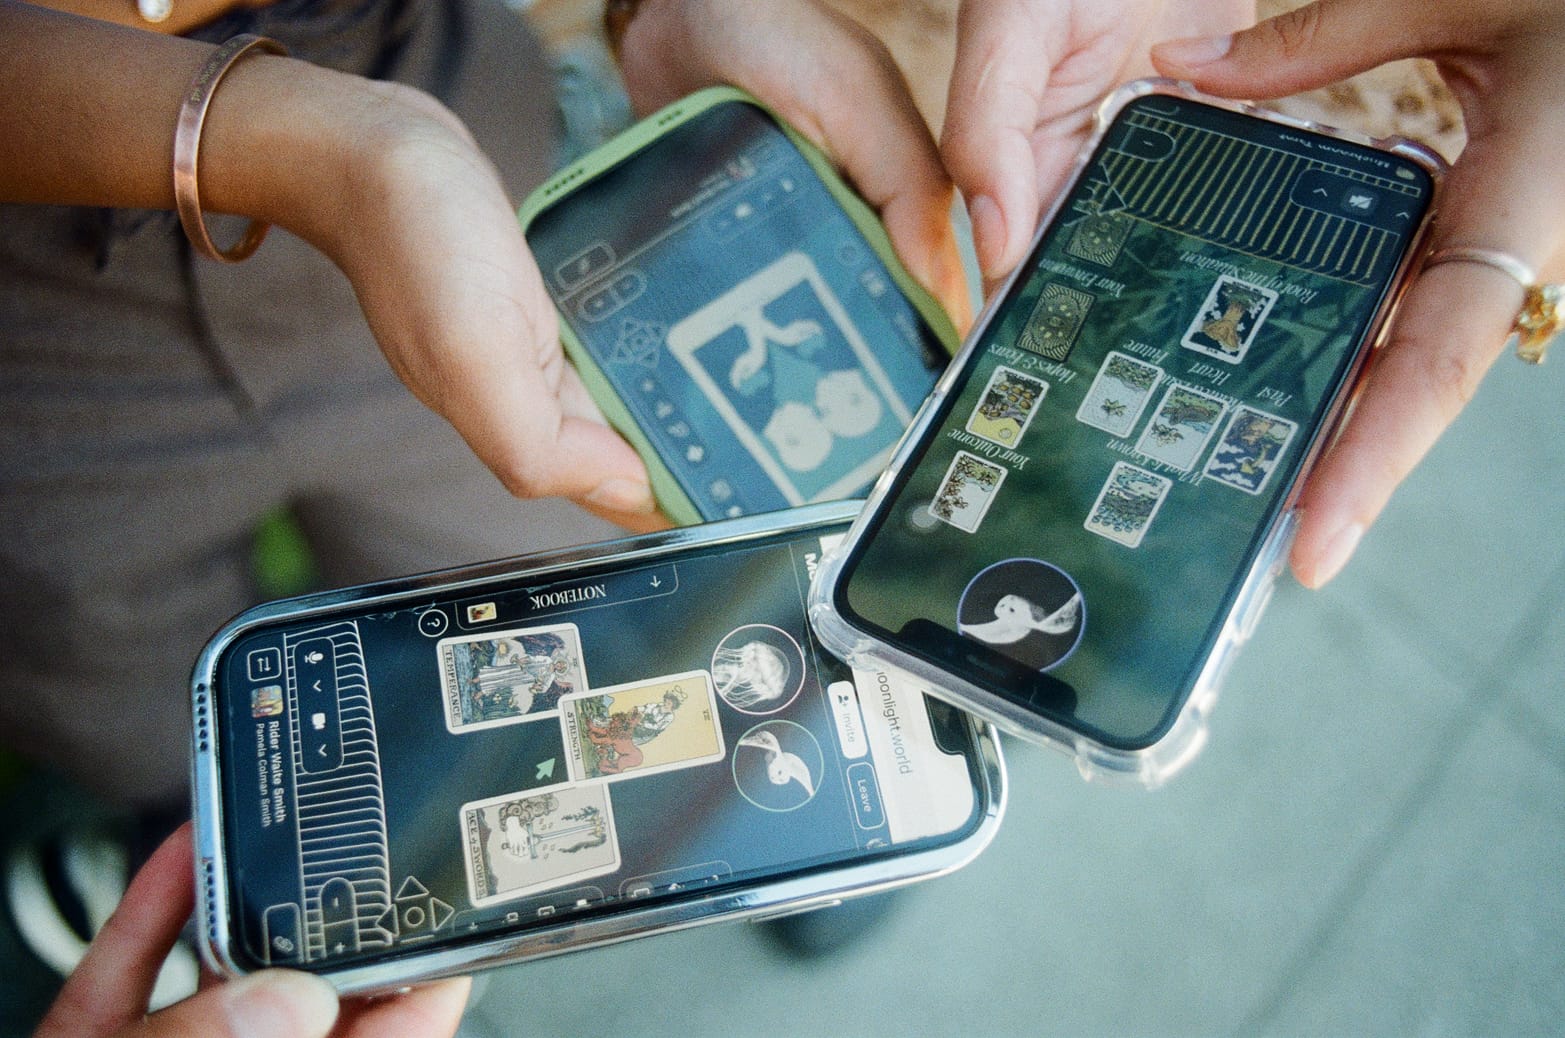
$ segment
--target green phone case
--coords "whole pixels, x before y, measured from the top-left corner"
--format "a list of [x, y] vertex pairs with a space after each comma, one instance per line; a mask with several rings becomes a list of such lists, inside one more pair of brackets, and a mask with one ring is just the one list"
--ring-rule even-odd
[[[792, 141], [882, 261], [895, 283], [948, 353], [954, 353], [960, 340], [952, 323], [939, 303], [904, 270], [877, 215], [838, 175], [825, 155], [762, 103], [740, 89], [723, 86], [703, 89], [652, 114], [551, 177], [524, 200], [517, 213], [524, 233], [538, 215], [596, 177], [613, 168], [676, 127], [721, 104], [745, 103], [765, 111]], [[684, 527], [702, 522], [699, 512], [633, 418], [598, 365], [562, 317], [559, 333], [567, 354], [599, 408], [644, 460], [658, 504], [672, 521]]]

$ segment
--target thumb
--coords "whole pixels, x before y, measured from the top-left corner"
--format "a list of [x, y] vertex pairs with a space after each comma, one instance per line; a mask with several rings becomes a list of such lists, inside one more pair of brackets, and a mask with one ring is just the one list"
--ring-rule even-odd
[[337, 1019], [338, 1001], [331, 983], [312, 975], [290, 970], [273, 969], [261, 971], [229, 983], [215, 985], [186, 1000], [141, 1020], [117, 1033], [116, 1038], [161, 1038], [196, 1034], [216, 1038], [325, 1038]]
[[1156, 45], [1150, 54], [1160, 74], [1190, 82], [1198, 88], [1217, 96], [1274, 98], [1331, 84], [1393, 60], [1413, 56], [1427, 48], [1420, 32], [1388, 31], [1389, 26], [1406, 26], [1410, 11], [1396, 0], [1317, 0], [1232, 35], [1179, 39]]

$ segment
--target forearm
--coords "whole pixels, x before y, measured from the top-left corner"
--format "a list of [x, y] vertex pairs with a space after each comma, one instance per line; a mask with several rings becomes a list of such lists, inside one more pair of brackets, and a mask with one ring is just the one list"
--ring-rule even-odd
[[[6, 0], [0, 2], [0, 200], [31, 203], [167, 209], [174, 205], [171, 165], [177, 113], [192, 79], [214, 48], [209, 44], [137, 30]], [[328, 250], [346, 215], [343, 208], [350, 183], [364, 184], [364, 164], [412, 127], [443, 118], [438, 106], [408, 91], [253, 50], [229, 69], [210, 104], [200, 146], [200, 196], [204, 210], [240, 214], [285, 226]]]

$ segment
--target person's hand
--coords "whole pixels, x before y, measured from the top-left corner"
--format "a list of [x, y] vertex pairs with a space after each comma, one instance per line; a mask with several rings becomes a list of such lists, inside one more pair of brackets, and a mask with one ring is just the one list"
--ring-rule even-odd
[[64, 986], [34, 1038], [151, 1038], [196, 1035], [208, 1038], [384, 1038], [452, 1036], [458, 1026], [468, 992], [467, 978], [437, 982], [393, 998], [339, 1002], [333, 987], [323, 979], [297, 971], [265, 970], [231, 982], [209, 984], [199, 994], [148, 1016], [148, 1003], [158, 970], [192, 911], [194, 894], [191, 834], [188, 823], [165, 842], [133, 879], [120, 904]]
[[1117, 85], [1152, 73], [1147, 51], [1154, 43], [1174, 37], [1234, 31], [1255, 22], [1255, 0], [963, 0], [958, 17], [956, 56], [940, 147], [945, 163], [967, 203], [979, 265], [986, 283], [998, 281], [1020, 261], [1043, 211], [1053, 199], [1087, 135], [1098, 103]]
[[971, 322], [971, 304], [950, 218], [953, 190], [931, 135], [887, 49], [861, 25], [813, 0], [645, 0], [626, 31], [620, 60], [629, 93], [637, 110], [646, 113], [702, 87], [723, 83], [738, 86], [762, 100], [833, 159], [863, 198], [878, 211], [906, 270], [940, 301], [960, 331]]
[[[431, 97], [407, 87], [372, 81], [270, 54], [246, 56], [231, 68], [209, 108], [200, 144], [200, 199], [205, 210], [243, 215], [286, 228], [324, 252], [348, 275], [376, 338], [394, 370], [420, 400], [450, 421], [480, 459], [519, 497], [571, 497], [603, 516], [637, 528], [667, 524], [655, 512], [645, 467], [630, 446], [609, 429], [561, 352], [553, 308], [496, 173], [459, 120]], [[174, 203], [169, 164], [179, 103], [214, 48], [196, 41], [130, 29], [9, 0], [0, 0], [0, 198], [13, 202], [167, 209]]]
[[[1389, 0], [1321, 0], [1233, 36], [1175, 41], [1153, 51], [1158, 69], [1220, 96], [1275, 97], [1328, 84], [1395, 58], [1431, 57], [1463, 108], [1469, 141], [1446, 182], [1433, 248], [1476, 247], [1508, 252], [1551, 282], [1565, 276], [1565, 171], [1559, 162], [1558, 142], [1565, 137], [1565, 63], [1565, 6], [1554, 0], [1428, 0], [1415, 5]], [[1318, 588], [1340, 570], [1399, 484], [1461, 410], [1501, 350], [1524, 295], [1517, 282], [1494, 268], [1469, 262], [1449, 262], [1426, 268], [1406, 295], [1387, 346], [1378, 356], [1363, 395], [1340, 440], [1312, 477], [1301, 500], [1304, 516], [1290, 559], [1300, 582]]]
[[456, 118], [423, 94], [385, 84], [365, 84], [376, 92], [378, 106], [348, 117], [358, 124], [343, 166], [345, 192], [323, 213], [318, 203], [330, 193], [320, 191], [278, 216], [329, 255], [348, 276], [379, 344], [394, 371], [422, 402], [447, 419], [510, 492], [519, 497], [566, 497], [623, 526], [644, 530], [668, 525], [655, 510], [644, 464], [626, 442], [608, 426], [560, 348], [556, 312], [495, 171]]

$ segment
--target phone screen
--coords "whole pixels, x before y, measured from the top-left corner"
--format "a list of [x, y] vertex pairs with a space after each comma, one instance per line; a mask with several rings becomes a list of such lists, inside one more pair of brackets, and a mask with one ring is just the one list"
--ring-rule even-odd
[[764, 512], [811, 502], [861, 497], [884, 468], [900, 435], [949, 359], [872, 248], [797, 148], [763, 109], [733, 100], [702, 111], [541, 212], [526, 233], [560, 313], [704, 519]]
[[1150, 94], [1123, 107], [993, 316], [864, 537], [857, 539], [834, 590], [835, 608], [847, 623], [1030, 710], [1113, 747], [1142, 748], [1154, 742], [1176, 718], [1291, 486], [1355, 363], [1361, 343], [1430, 204], [1432, 178], [1409, 158], [1180, 98]]
[[747, 883], [959, 841], [977, 827], [985, 810], [974, 731], [965, 717], [878, 673], [856, 672], [816, 649], [805, 620], [804, 595], [818, 557], [846, 524], [658, 555], [633, 563], [603, 562], [467, 585], [461, 590], [273, 623], [241, 633], [216, 662], [214, 699], [234, 956], [241, 964], [329, 969], [714, 891]]

